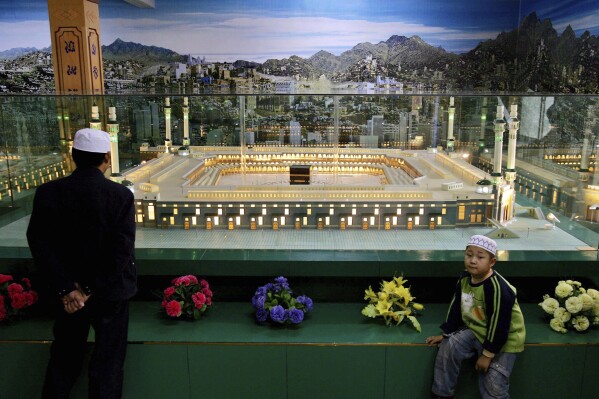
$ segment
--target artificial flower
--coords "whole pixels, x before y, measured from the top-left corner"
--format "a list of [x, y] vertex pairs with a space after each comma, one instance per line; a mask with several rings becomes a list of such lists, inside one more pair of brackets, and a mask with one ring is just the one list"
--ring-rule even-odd
[[416, 312], [424, 309], [423, 304], [410, 302], [415, 298], [410, 294], [410, 289], [403, 285], [408, 281], [401, 277], [395, 277], [390, 281], [381, 280], [380, 287], [380, 291], [375, 293], [370, 286], [365, 292], [364, 299], [369, 303], [360, 311], [364, 316], [372, 318], [381, 317], [384, 319], [386, 325], [388, 326], [393, 322], [398, 326], [406, 317], [410, 320], [414, 328], [420, 332], [421, 328], [419, 323], [415, 316]]
[[390, 309], [392, 304], [391, 302], [387, 302], [386, 298], [385, 300], [379, 300], [375, 307], [378, 312], [383, 315], [386, 315], [389, 310]]
[[256, 310], [256, 319], [261, 322], [263, 322], [267, 320], [268, 316], [268, 312], [266, 309], [262, 308]]
[[399, 276], [401, 277], [394, 277], [395, 284], [398, 286], [402, 286], [408, 281], [402, 277], [404, 276]]
[[304, 318], [304, 313], [301, 309], [294, 308], [289, 311], [289, 320], [290, 320], [292, 324], [298, 324], [302, 322]]
[[301, 295], [296, 298], [296, 302], [303, 305], [307, 311], [307, 312], [311, 312], [313, 308], [313, 302], [311, 298], [305, 295]]
[[168, 316], [173, 317], [179, 317], [182, 313], [181, 303], [175, 300], [172, 300], [166, 303], [166, 312]]
[[374, 293], [371, 286], [369, 286], [369, 287], [365, 292], [364, 300], [369, 300], [378, 298], [377, 297], [375, 293]]
[[24, 289], [22, 285], [17, 283], [11, 283], [7, 288], [8, 293], [11, 297], [15, 294], [22, 293]]
[[212, 305], [212, 293], [206, 280], [199, 280], [195, 275], [185, 275], [173, 279], [170, 286], [163, 290], [163, 297], [161, 305], [168, 317], [175, 318], [182, 318], [194, 320], [198, 320], [203, 313]]
[[399, 286], [395, 288], [394, 294], [400, 297], [404, 300], [404, 305], [406, 305], [411, 301], [414, 299], [411, 295], [409, 289], [403, 286]]
[[381, 301], [387, 301], [389, 297], [389, 294], [386, 292], [382, 291], [377, 294], [378, 296], [378, 300]]
[[599, 291], [595, 289], [587, 289], [586, 293], [593, 298], [594, 302], [596, 300], [599, 300]]
[[570, 313], [575, 314], [579, 312], [583, 309], [583, 302], [581, 298], [577, 296], [572, 296], [567, 299], [565, 303], [565, 307]]
[[564, 281], [560, 281], [556, 287], [555, 289], [555, 293], [557, 297], [561, 298], [565, 298], [569, 296], [572, 292], [574, 289], [571, 285]]
[[590, 324], [588, 318], [585, 316], [580, 315], [575, 317], [574, 318], [572, 324], [575, 329], [580, 332], [585, 331], [589, 328]]
[[553, 317], [558, 320], [564, 323], [568, 322], [571, 318], [571, 314], [564, 308], [562, 307], [558, 307], [553, 314]]
[[175, 279], [171, 282], [175, 286], [179, 286], [183, 285], [186, 286], [198, 284], [198, 281], [196, 277], [192, 275], [184, 275], [186, 276], [182, 276]]
[[278, 323], [283, 323], [285, 320], [285, 309], [280, 305], [276, 305], [270, 309], [270, 318], [274, 321]]
[[561, 333], [565, 333], [569, 330], [573, 330], [579, 332], [583, 332], [592, 327], [594, 328], [599, 327], [599, 291], [595, 289], [585, 289], [580, 282], [575, 280], [563, 280], [558, 282], [555, 288], [555, 298], [548, 295], [543, 295], [543, 301], [539, 304], [545, 313], [551, 329]]
[[206, 300], [207, 298], [205, 294], [201, 292], [198, 292], [192, 295], [192, 299], [196, 308], [201, 309], [206, 302]]
[[0, 285], [13, 280], [13, 277], [10, 275], [8, 275], [0, 274]]
[[313, 302], [311, 298], [305, 295], [295, 297], [286, 278], [281, 276], [274, 279], [274, 281], [263, 286], [257, 288], [252, 299], [252, 305], [256, 311], [255, 316], [257, 321], [262, 322], [269, 320], [277, 324], [300, 324], [304, 319], [306, 314], [313, 310]]
[[583, 293], [579, 295], [579, 297], [582, 302], [582, 311], [587, 311], [593, 309], [594, 303], [593, 298], [589, 295], [587, 293]]
[[374, 318], [379, 315], [379, 314], [374, 304], [369, 304], [361, 312], [364, 316]]
[[381, 286], [381, 288], [382, 292], [389, 293], [393, 293], [397, 286], [394, 280], [392, 281], [382, 281]]
[[551, 319], [550, 322], [550, 326], [554, 331], [562, 333], [566, 333], [568, 331], [565, 327], [564, 329], [564, 323], [557, 319]]
[[21, 293], [16, 293], [12, 295], [11, 300], [11, 306], [15, 309], [19, 310], [25, 308], [28, 304], [28, 300], [26, 296]]
[[0, 322], [8, 322], [13, 321], [19, 318], [24, 314], [24, 310], [37, 302], [38, 298], [37, 292], [31, 290], [31, 281], [27, 278], [16, 280], [10, 275], [0, 274]]
[[555, 311], [559, 308], [559, 303], [557, 300], [546, 295], [543, 302], [539, 304], [547, 314], [551, 314], [553, 315]]

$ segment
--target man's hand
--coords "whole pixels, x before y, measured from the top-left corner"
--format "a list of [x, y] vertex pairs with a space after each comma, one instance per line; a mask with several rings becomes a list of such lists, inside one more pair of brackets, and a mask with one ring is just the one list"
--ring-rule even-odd
[[77, 289], [72, 291], [68, 294], [62, 297], [62, 302], [64, 306], [64, 310], [68, 313], [71, 314], [81, 309], [85, 306], [85, 302], [89, 299], [89, 295], [86, 295], [82, 290], [78, 283], [75, 283]]
[[478, 358], [478, 359], [475, 366], [475, 369], [479, 372], [487, 373], [488, 370], [492, 359], [486, 356], [482, 355]]

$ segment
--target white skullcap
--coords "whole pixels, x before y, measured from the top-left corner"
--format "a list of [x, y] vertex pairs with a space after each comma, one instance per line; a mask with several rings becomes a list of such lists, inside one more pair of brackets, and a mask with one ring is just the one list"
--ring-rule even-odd
[[495, 241], [483, 235], [473, 235], [469, 240], [467, 246], [476, 246], [485, 250], [489, 252], [494, 255], [496, 255], [497, 245]]
[[110, 151], [110, 138], [109, 134], [103, 131], [89, 128], [84, 128], [76, 132], [73, 143], [73, 148], [82, 151], [96, 153], [102, 153], [104, 154]]

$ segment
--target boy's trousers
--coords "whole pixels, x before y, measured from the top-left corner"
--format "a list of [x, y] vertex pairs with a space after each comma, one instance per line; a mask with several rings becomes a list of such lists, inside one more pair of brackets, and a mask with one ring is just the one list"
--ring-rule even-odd
[[[436, 357], [432, 391], [435, 395], [450, 397], [454, 395], [461, 367], [463, 361], [474, 356], [480, 357], [483, 350], [482, 345], [471, 330], [465, 329], [453, 333], [443, 340], [439, 346], [439, 350]], [[509, 398], [509, 379], [516, 357], [515, 353], [500, 352], [493, 358], [487, 373], [479, 372], [479, 389], [483, 399], [492, 398], [505, 399]]]

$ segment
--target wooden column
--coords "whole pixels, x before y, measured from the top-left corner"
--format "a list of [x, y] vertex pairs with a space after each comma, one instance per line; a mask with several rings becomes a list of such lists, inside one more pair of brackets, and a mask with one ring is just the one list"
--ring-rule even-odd
[[99, 0], [48, 0], [48, 6], [52, 46], [52, 53], [56, 90], [56, 94], [102, 94], [104, 89], [100, 33]]

